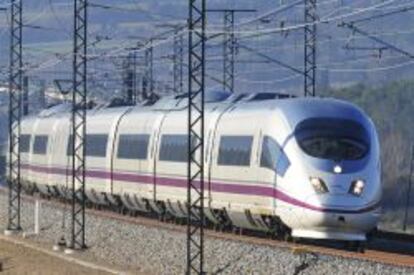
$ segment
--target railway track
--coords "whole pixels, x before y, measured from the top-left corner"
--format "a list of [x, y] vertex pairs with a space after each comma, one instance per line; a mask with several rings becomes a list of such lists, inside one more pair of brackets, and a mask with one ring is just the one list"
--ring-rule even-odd
[[[322, 245], [303, 243], [294, 243], [262, 237], [252, 236], [241, 234], [235, 234], [231, 232], [221, 231], [219, 232], [212, 229], [208, 229], [204, 231], [206, 236], [219, 239], [244, 242], [249, 244], [288, 249], [297, 254], [308, 253], [318, 253], [327, 255], [352, 259], [372, 261], [384, 264], [408, 267], [414, 268], [414, 250], [411, 251], [402, 251], [395, 248], [389, 250], [383, 247], [375, 249], [368, 246], [364, 253], [349, 251], [342, 248], [326, 247]], [[135, 217], [128, 216], [108, 211], [95, 210], [89, 209], [88, 213], [105, 218], [108, 218], [124, 222], [132, 223], [145, 226], [157, 227], [184, 233], [186, 232], [186, 227], [172, 223], [165, 222], [141, 216]], [[414, 249], [414, 243], [411, 244]]]
[[[414, 268], [414, 236], [392, 232], [380, 231], [372, 241], [368, 243], [364, 253], [357, 252], [346, 250], [341, 244], [329, 242], [330, 243], [309, 241], [289, 242], [272, 239], [270, 237], [254, 235], [248, 233], [244, 234], [225, 231], [217, 231], [208, 227], [204, 233], [208, 237], [225, 240], [248, 243], [254, 245], [273, 247], [291, 250], [295, 254], [305, 255], [309, 253], [314, 254], [319, 254], [358, 260], [364, 260], [383, 264]], [[184, 233], [186, 232], [186, 227], [171, 221], [162, 221], [153, 217], [130, 215], [121, 213], [106, 209], [87, 208], [86, 212], [91, 215], [107, 219], [117, 220], [116, 221], [150, 227], [154, 227]], [[57, 199], [37, 198], [41, 200], [44, 205], [63, 208], [65, 203]], [[33, 202], [36, 198], [29, 195], [25, 195], [21, 197], [26, 201]], [[1, 194], [8, 191], [4, 188], [0, 188]]]

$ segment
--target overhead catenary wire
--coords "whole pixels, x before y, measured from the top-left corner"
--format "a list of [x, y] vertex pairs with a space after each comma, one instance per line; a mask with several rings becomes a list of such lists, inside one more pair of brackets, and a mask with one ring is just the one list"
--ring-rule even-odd
[[[96, 58], [97, 59], [109, 57], [118, 55], [117, 54], [116, 49], [115, 47], [114, 49], [112, 49], [105, 54], [106, 53], [100, 53], [98, 52], [94, 53], [94, 56], [88, 56], [88, 58]], [[57, 62], [56, 63], [54, 62], [58, 60], [50, 60], [49, 62], [44, 65], [46, 66], [41, 66], [36, 69], [36, 71], [40, 72], [43, 69], [47, 69], [48, 66], [56, 66], [61, 63]], [[127, 52], [122, 49], [118, 49], [120, 53]], [[169, 43], [167, 40], [165, 44], [160, 44], [160, 46], [163, 45], [165, 45]], [[61, 62], [64, 62], [63, 58], [60, 59], [62, 59]], [[373, 8], [373, 10], [377, 9], [379, 8]], [[113, 51], [113, 55], [112, 56], [111, 51]], [[361, 12], [361, 10], [358, 10], [358, 12]], [[382, 3], [380, 6], [382, 7]], [[71, 55], [67, 56], [70, 57], [70, 56]], [[328, 2], [330, 1], [325, 1]], [[331, 1], [334, 2], [336, 1]]]
[[[328, 18], [323, 21], [318, 21], [316, 24], [332, 22], [332, 21], [342, 19], [359, 14], [365, 12], [387, 5], [395, 1], [396, 0], [389, 0], [382, 3], [365, 8], [354, 12], [339, 16], [331, 18]], [[265, 34], [271, 32], [277, 32], [297, 29], [302, 28], [306, 25], [304, 24], [299, 24], [297, 25], [284, 28], [274, 28], [264, 29], [258, 30], [258, 32], [254, 34], [256, 35], [261, 34]], [[172, 35], [169, 39], [165, 39], [163, 43], [159, 42], [158, 44], [153, 46], [155, 47], [162, 44], [165, 44], [171, 41], [173, 37]], [[111, 52], [115, 54], [120, 52], [118, 51], [122, 51], [122, 47], [117, 48], [119, 49], [115, 49]], [[222, 33], [223, 31], [221, 30], [219, 31], [211, 31], [210, 33]], [[249, 31], [241, 31], [243, 32], [238, 32], [241, 33], [249, 33]], [[181, 32], [186, 33], [187, 31], [188, 30], [184, 30]], [[210, 32], [206, 29], [206, 34]]]

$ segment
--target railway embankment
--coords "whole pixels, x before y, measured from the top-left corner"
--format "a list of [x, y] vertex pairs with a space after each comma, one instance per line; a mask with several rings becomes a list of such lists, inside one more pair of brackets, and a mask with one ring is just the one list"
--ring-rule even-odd
[[[186, 242], [185, 227], [181, 230], [177, 230], [173, 225], [160, 228], [154, 226], [159, 222], [139, 217], [143, 222], [129, 222], [125, 219], [116, 219], [110, 216], [98, 215], [89, 212], [86, 217], [86, 237], [89, 248], [85, 252], [77, 253], [67, 257], [77, 257], [98, 265], [107, 266], [133, 274], [184, 274], [186, 259]], [[308, 249], [292, 248], [286, 245], [278, 247], [233, 240], [208, 236], [205, 243], [205, 255], [206, 269], [209, 274], [394, 274], [414, 274], [414, 268], [401, 267], [362, 260], [325, 255]], [[67, 240], [69, 229], [69, 204], [65, 209], [64, 205], [54, 203], [42, 202], [40, 218], [40, 235], [27, 237], [26, 241], [44, 248], [51, 248], [62, 236], [65, 231]], [[34, 230], [34, 202], [23, 197], [22, 210], [22, 227], [29, 232]], [[7, 222], [7, 194], [0, 192], [0, 223], [1, 229], [5, 229]], [[67, 217], [63, 224], [65, 213]]]

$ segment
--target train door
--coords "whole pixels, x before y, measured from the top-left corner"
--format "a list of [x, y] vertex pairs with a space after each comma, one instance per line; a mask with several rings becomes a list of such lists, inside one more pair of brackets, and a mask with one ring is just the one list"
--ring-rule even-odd
[[271, 196], [265, 198], [266, 202], [264, 206], [266, 210], [268, 210], [270, 215], [275, 215], [277, 204], [277, 198], [276, 200], [278, 180], [277, 173], [277, 158], [280, 153], [280, 148], [277, 144], [272, 137], [265, 132], [261, 132], [259, 143], [258, 162], [258, 181], [262, 182], [264, 185], [268, 186], [271, 191]]
[[44, 186], [48, 184], [49, 176], [52, 170], [48, 162], [49, 156], [52, 132], [53, 132], [54, 119], [44, 118], [45, 119], [39, 120], [35, 131], [33, 145], [32, 150], [31, 169], [33, 177], [33, 181], [38, 183], [40, 185], [44, 185]]
[[151, 152], [150, 152], [152, 136], [152, 129], [155, 116], [148, 112], [144, 111], [133, 110], [124, 116], [120, 122], [115, 137], [112, 165], [113, 183], [112, 193], [129, 196], [136, 196], [140, 198], [150, 199], [152, 195], [152, 177]]
[[[255, 186], [257, 186], [257, 173], [255, 167], [255, 163], [257, 160], [257, 144], [258, 134], [260, 129], [253, 113], [242, 112], [238, 113], [237, 109], [224, 114], [218, 123], [216, 133], [213, 139], [211, 170], [211, 186], [213, 202], [214, 207], [220, 209], [226, 208], [227, 211], [244, 212], [245, 209], [254, 204], [261, 199], [256, 196]], [[244, 123], [235, 123], [235, 121]]]
[[36, 120], [35, 118], [26, 118], [26, 119], [22, 121], [21, 132], [20, 150], [21, 154], [21, 168], [22, 166], [21, 176], [23, 181], [30, 181], [29, 177], [30, 171], [30, 165], [31, 149], [34, 137], [33, 133], [34, 129], [34, 125]]
[[36, 177], [37, 175], [33, 169], [36, 163], [36, 157], [33, 150], [35, 139], [38, 129], [39, 125], [42, 120], [40, 119], [34, 119], [31, 134], [31, 142], [29, 150], [28, 162], [27, 169], [27, 177], [28, 181], [35, 183], [39, 183]]
[[72, 165], [70, 154], [71, 149], [68, 148], [71, 143], [69, 139], [71, 130], [71, 120], [69, 116], [65, 116], [64, 118], [59, 119], [58, 125], [56, 128], [55, 140], [53, 144], [52, 154], [52, 158], [51, 162], [58, 168], [59, 173], [55, 174], [54, 183], [58, 188], [62, 195], [66, 196], [67, 190], [71, 187]]
[[183, 203], [186, 201], [186, 182], [187, 176], [188, 138], [186, 124], [186, 117], [182, 111], [174, 111], [167, 114], [163, 122], [158, 135], [158, 150], [154, 157], [156, 161], [156, 186], [158, 194], [156, 199], [168, 202], [172, 204]]
[[49, 148], [47, 156], [47, 166], [50, 172], [49, 174], [48, 172], [48, 183], [50, 186], [54, 186], [57, 181], [59, 181], [61, 171], [63, 171], [62, 167], [58, 166], [57, 167], [57, 162], [55, 160], [55, 154], [58, 149], [58, 148], [62, 148], [61, 144], [61, 133], [57, 130], [59, 130], [59, 124], [60, 120], [58, 119], [54, 119], [56, 120], [53, 120], [50, 126], [51, 126], [51, 131], [49, 137]]
[[89, 111], [87, 122], [87, 130], [85, 151], [86, 159], [86, 187], [87, 191], [92, 190], [97, 193], [103, 193], [105, 192], [110, 193], [111, 183], [111, 174], [110, 167], [112, 134], [114, 125], [118, 119], [120, 114], [119, 110], [113, 109], [115, 110], [104, 110], [91, 113], [95, 111]]

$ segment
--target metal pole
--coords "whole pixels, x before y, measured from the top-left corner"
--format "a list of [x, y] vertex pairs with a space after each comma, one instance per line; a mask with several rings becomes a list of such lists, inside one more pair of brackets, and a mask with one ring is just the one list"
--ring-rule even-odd
[[237, 45], [235, 36], [234, 32], [235, 28], [235, 13], [248, 12], [256, 12], [256, 10], [248, 9], [210, 9], [206, 12], [219, 12], [224, 14], [223, 21], [223, 84], [223, 90], [232, 93], [234, 92], [234, 81], [235, 67], [236, 45]]
[[188, 81], [188, 165], [187, 206], [187, 263], [186, 274], [204, 274], [203, 264], [204, 256], [203, 250], [204, 248], [204, 111], [205, 89], [205, 33], [206, 11], [206, 0], [189, 0], [189, 15], [188, 26], [189, 30]]
[[72, 238], [70, 248], [75, 249], [86, 249], [85, 238], [85, 166], [86, 130], [87, 89], [87, 0], [74, 0], [74, 38], [73, 61], [73, 82], [72, 105], [72, 197], [72, 228], [71, 232]]
[[27, 116], [29, 113], [29, 78], [26, 76], [24, 76], [23, 81], [23, 116]]
[[40, 232], [40, 217], [41, 203], [39, 199], [36, 199], [35, 204], [34, 221], [34, 234], [38, 235]]
[[412, 145], [411, 159], [410, 166], [410, 171], [408, 181], [408, 188], [407, 192], [406, 201], [405, 211], [403, 225], [403, 231], [406, 231], [407, 227], [408, 219], [408, 215], [410, 204], [410, 200], [412, 185], [412, 181], [414, 170], [414, 145]]
[[184, 34], [181, 34], [180, 37], [180, 45], [181, 45], [179, 53], [179, 91], [181, 94], [184, 93]]
[[183, 71], [184, 63], [183, 65], [184, 53], [184, 35], [179, 33], [182, 28], [183, 27], [176, 27], [175, 31], [174, 42], [173, 66], [173, 82], [174, 92], [178, 94], [182, 94], [183, 92]]
[[39, 84], [39, 88], [38, 101], [39, 107], [40, 109], [44, 109], [46, 106], [45, 92], [46, 88], [46, 84], [45, 80], [40, 80]]
[[22, 60], [22, 0], [12, 0], [11, 5], [11, 20], [10, 29], [11, 33], [10, 48], [10, 61], [9, 84], [9, 170], [8, 181], [9, 189], [8, 222], [7, 229], [9, 232], [21, 230], [20, 217], [20, 198], [21, 192], [20, 157], [20, 148], [19, 148], [21, 125], [21, 103], [22, 79], [23, 73], [22, 69], [23, 65]]
[[143, 80], [143, 100], [151, 98], [154, 91], [153, 68], [153, 55], [152, 38], [149, 42], [149, 46], [146, 48], [145, 53], [145, 70]]
[[316, 41], [317, 29], [315, 24], [317, 20], [316, 8], [316, 0], [305, 0], [305, 23], [306, 25], [304, 29], [305, 40], [304, 47], [304, 96], [316, 96]]
[[137, 104], [137, 92], [138, 94], [137, 88], [138, 90], [137, 83], [137, 54], [135, 50], [133, 53], [133, 65], [132, 69], [133, 77], [132, 98], [132, 104], [135, 105]]
[[224, 91], [228, 91], [232, 93], [234, 92], [234, 70], [235, 50], [235, 46], [234, 23], [234, 10], [224, 11], [224, 20], [223, 24], [224, 28], [224, 33], [223, 56], [223, 85]]
[[133, 53], [130, 53], [124, 61], [123, 64], [123, 74], [124, 94], [125, 101], [129, 104], [134, 104], [134, 66], [133, 61], [134, 63], [134, 57]]

